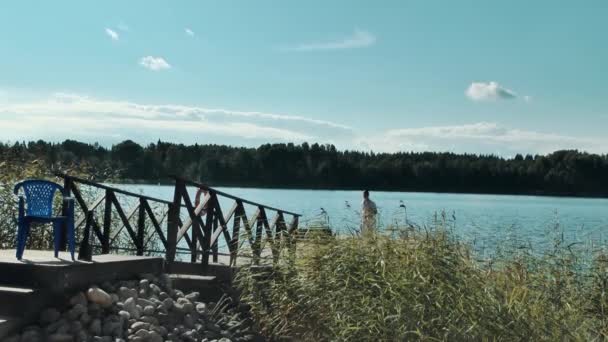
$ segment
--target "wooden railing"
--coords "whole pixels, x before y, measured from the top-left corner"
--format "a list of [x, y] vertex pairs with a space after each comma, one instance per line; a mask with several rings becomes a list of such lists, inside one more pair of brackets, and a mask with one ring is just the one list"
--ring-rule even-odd
[[[130, 251], [138, 255], [153, 254], [164, 254], [167, 263], [176, 261], [176, 254], [190, 254], [190, 261], [209, 265], [211, 259], [217, 263], [220, 255], [229, 256], [229, 264], [234, 266], [243, 244], [249, 243], [254, 261], [261, 259], [264, 242], [268, 243], [272, 256], [276, 261], [282, 249], [288, 247], [292, 252], [295, 247], [294, 236], [298, 228], [299, 214], [261, 204], [222, 192], [204, 184], [176, 177], [173, 202], [131, 192], [59, 172], [57, 176], [63, 178], [65, 191], [75, 198], [77, 207], [82, 214], [76, 220], [75, 227], [81, 234], [79, 259], [90, 260], [95, 247], [103, 255], [115, 251]], [[193, 204], [188, 191], [188, 185], [208, 192], [197, 207]], [[82, 185], [91, 187], [101, 194], [91, 203], [87, 203], [81, 189]], [[116, 241], [125, 228], [128, 236], [128, 246], [117, 246]], [[224, 214], [220, 203], [220, 199], [232, 202], [232, 207]], [[118, 195], [127, 198], [131, 203], [128, 213], [119, 200]], [[228, 253], [219, 252], [219, 242], [222, 237], [226, 243]], [[160, 243], [161, 249], [146, 248], [153, 239]], [[256, 211], [249, 219], [247, 215], [245, 205], [254, 207]], [[103, 206], [103, 218], [99, 219], [94, 213]], [[292, 219], [288, 224], [285, 219], [287, 215]], [[131, 223], [137, 213], [136, 224]], [[96, 239], [99, 244], [93, 244], [89, 242]], [[267, 219], [273, 214], [272, 220]]]

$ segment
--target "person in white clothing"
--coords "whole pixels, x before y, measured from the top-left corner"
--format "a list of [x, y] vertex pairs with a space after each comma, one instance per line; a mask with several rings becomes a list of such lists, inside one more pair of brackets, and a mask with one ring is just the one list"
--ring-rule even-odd
[[365, 190], [363, 193], [363, 199], [362, 203], [361, 212], [362, 220], [361, 231], [363, 235], [374, 231], [376, 227], [376, 219], [377, 209], [376, 205], [369, 197], [369, 191]]

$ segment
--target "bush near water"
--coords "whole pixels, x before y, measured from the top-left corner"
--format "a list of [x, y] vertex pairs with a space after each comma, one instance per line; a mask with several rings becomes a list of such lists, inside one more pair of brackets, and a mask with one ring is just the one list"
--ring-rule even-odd
[[469, 246], [456, 240], [446, 229], [436, 228], [425, 232], [410, 230], [401, 231], [398, 237], [375, 235], [368, 237], [332, 237], [324, 234], [298, 242], [297, 257], [284, 253], [278, 265], [269, 264], [264, 275], [243, 267], [237, 277], [237, 283], [242, 293], [242, 301], [248, 304], [260, 330], [271, 340], [316, 341], [396, 341], [413, 340], [436, 341], [603, 341], [608, 337], [608, 302], [606, 295], [608, 280], [607, 260], [603, 254], [597, 255], [588, 268], [581, 271], [579, 256], [568, 246], [556, 245], [554, 250], [545, 255], [515, 254], [486, 262], [476, 260]]

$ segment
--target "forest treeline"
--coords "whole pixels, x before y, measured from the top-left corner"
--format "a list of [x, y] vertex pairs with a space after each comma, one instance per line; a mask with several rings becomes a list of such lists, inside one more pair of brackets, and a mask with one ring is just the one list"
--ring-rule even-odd
[[69, 165], [88, 168], [93, 176], [98, 179], [157, 183], [169, 181], [169, 175], [179, 175], [212, 185], [326, 189], [358, 189], [479, 193], [532, 194], [591, 196], [608, 196], [608, 155], [591, 154], [572, 150], [564, 150], [545, 155], [517, 155], [511, 158], [487, 155], [424, 152], [380, 153], [352, 151], [339, 151], [332, 145], [304, 144], [265, 144], [256, 148], [236, 147], [221, 145], [185, 145], [158, 141], [144, 147], [130, 140], [115, 144], [111, 148], [69, 140], [59, 143], [40, 141], [0, 144], [0, 163], [35, 161], [47, 164], [49, 169], [65, 169]]

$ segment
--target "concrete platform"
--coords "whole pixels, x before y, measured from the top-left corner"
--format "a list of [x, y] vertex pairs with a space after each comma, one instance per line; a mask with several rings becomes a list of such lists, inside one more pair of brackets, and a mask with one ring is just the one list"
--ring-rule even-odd
[[21, 326], [36, 319], [41, 309], [48, 306], [60, 305], [65, 303], [65, 297], [78, 290], [83, 289], [93, 284], [124, 279], [132, 279], [143, 273], [160, 274], [164, 269], [164, 260], [160, 257], [144, 257], [124, 255], [102, 255], [94, 256], [91, 262], [79, 261], [72, 261], [69, 253], [61, 253], [55, 259], [53, 251], [26, 250], [23, 258], [20, 262], [15, 256], [15, 250], [0, 250], [0, 339]]
[[24, 287], [41, 288], [53, 291], [60, 291], [82, 287], [97, 282], [109, 281], [132, 278], [141, 273], [162, 273], [164, 264], [162, 257], [149, 257], [107, 254], [94, 256], [91, 262], [81, 261], [72, 261], [68, 253], [60, 253], [58, 258], [54, 258], [52, 251], [26, 250], [21, 261], [16, 259], [14, 250], [0, 250], [0, 286], [17, 286]]

